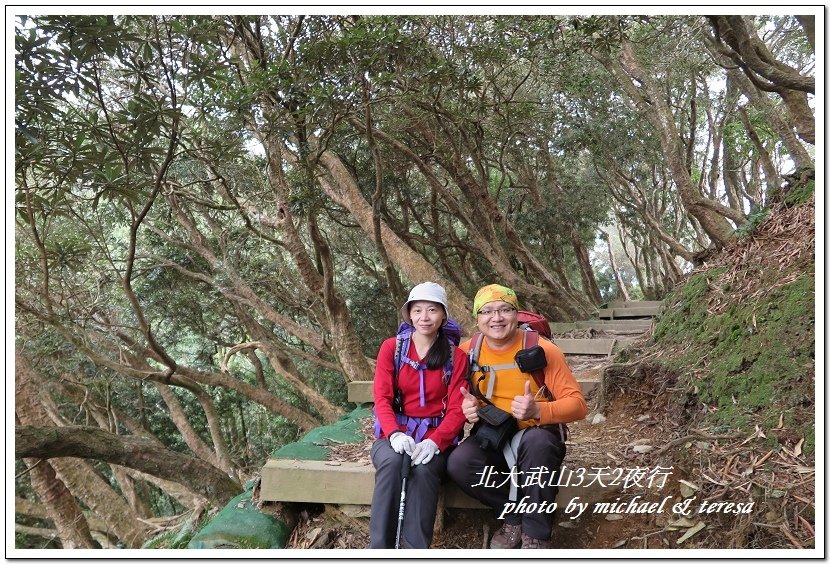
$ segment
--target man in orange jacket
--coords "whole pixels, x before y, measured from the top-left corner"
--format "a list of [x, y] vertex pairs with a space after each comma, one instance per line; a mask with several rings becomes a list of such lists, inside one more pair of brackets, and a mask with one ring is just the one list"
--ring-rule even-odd
[[[534, 361], [545, 380], [541, 387], [532, 374], [521, 370], [515, 359], [517, 353], [524, 349], [524, 330], [518, 327], [518, 298], [512, 289], [494, 284], [480, 289], [475, 298], [473, 312], [481, 335], [458, 346], [469, 354], [472, 342], [480, 341], [480, 350], [471, 355], [470, 390], [462, 388], [462, 409], [467, 420], [474, 425], [471, 435], [452, 452], [448, 461], [448, 473], [464, 492], [494, 509], [504, 524], [491, 540], [490, 548], [549, 548], [553, 519], [552, 507], [557, 493], [555, 482], [565, 454], [566, 424], [584, 418], [588, 410], [584, 397], [559, 348], [548, 340], [539, 339]], [[500, 451], [475, 438], [484, 423], [480, 420], [479, 410], [488, 403], [512, 415], [518, 430]], [[494, 471], [502, 475], [500, 479], [490, 480]], [[528, 479], [532, 475], [538, 479]]]

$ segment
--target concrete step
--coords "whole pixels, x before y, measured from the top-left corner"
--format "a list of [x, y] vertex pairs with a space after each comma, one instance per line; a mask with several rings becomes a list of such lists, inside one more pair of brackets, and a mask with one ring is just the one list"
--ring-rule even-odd
[[629, 307], [602, 309], [598, 310], [597, 314], [600, 319], [615, 319], [626, 318], [649, 317], [655, 317], [659, 312], [660, 306], [648, 306], [644, 307]]
[[609, 303], [607, 307], [610, 309], [616, 308], [627, 307], [657, 307], [661, 306], [663, 302], [658, 300], [654, 301], [643, 300], [641, 301], [614, 301]]
[[556, 338], [552, 340], [562, 351], [566, 355], [596, 355], [609, 356], [612, 352], [616, 343], [617, 339], [595, 339], [577, 338], [573, 339], [563, 338]]
[[637, 332], [642, 333], [651, 329], [652, 319], [638, 319], [620, 319], [616, 320], [606, 319], [591, 319], [587, 321], [575, 321], [569, 322], [559, 321], [555, 321], [550, 324], [550, 330], [555, 335], [559, 335], [573, 331], [578, 331], [586, 329], [595, 329], [598, 331], [612, 331]]
[[[640, 319], [634, 318], [632, 319], [622, 319], [618, 320], [602, 319], [582, 321], [577, 321], [572, 323], [572, 328], [566, 330], [575, 330], [594, 329], [600, 331], [644, 332], [650, 329], [653, 323], [653, 319]], [[553, 331], [554, 324], [551, 325]]]
[[[260, 499], [264, 501], [359, 505], [370, 505], [374, 488], [374, 468], [370, 462], [334, 462], [286, 459], [269, 459], [262, 469]], [[562, 507], [577, 496], [580, 502], [594, 502], [608, 497], [615, 490], [609, 486], [610, 470], [597, 471], [601, 473], [600, 479], [588, 479], [574, 470], [567, 470], [567, 460], [556, 502]], [[445, 506], [453, 508], [485, 508], [482, 504], [466, 495], [451, 481], [443, 486]], [[580, 470], [585, 475], [585, 469]]]

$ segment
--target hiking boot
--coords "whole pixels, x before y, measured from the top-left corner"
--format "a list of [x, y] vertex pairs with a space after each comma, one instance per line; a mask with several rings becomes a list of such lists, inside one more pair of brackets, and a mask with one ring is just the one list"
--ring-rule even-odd
[[531, 537], [523, 533], [521, 535], [521, 549], [548, 549], [552, 547], [550, 540], [543, 540]]
[[522, 537], [521, 530], [521, 525], [512, 525], [505, 522], [500, 529], [495, 533], [491, 540], [490, 547], [492, 549], [515, 549], [520, 547]]

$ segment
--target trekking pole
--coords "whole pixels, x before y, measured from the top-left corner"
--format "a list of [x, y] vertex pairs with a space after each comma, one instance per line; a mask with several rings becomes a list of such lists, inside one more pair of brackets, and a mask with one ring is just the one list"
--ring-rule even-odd
[[410, 472], [411, 460], [411, 455], [404, 453], [401, 470], [401, 492], [398, 517], [397, 529], [395, 545], [395, 549], [400, 548], [401, 533], [405, 507], [406, 487], [408, 477]]

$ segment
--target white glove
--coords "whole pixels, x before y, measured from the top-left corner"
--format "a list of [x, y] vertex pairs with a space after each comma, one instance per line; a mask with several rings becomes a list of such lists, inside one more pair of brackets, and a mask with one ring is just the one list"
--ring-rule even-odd
[[426, 439], [416, 445], [412, 456], [412, 465], [425, 464], [429, 462], [439, 451], [439, 449], [436, 443], [430, 439]]
[[389, 440], [391, 446], [396, 453], [401, 454], [404, 452], [412, 456], [415, 448], [415, 443], [413, 438], [402, 432], [398, 432], [393, 434]]

